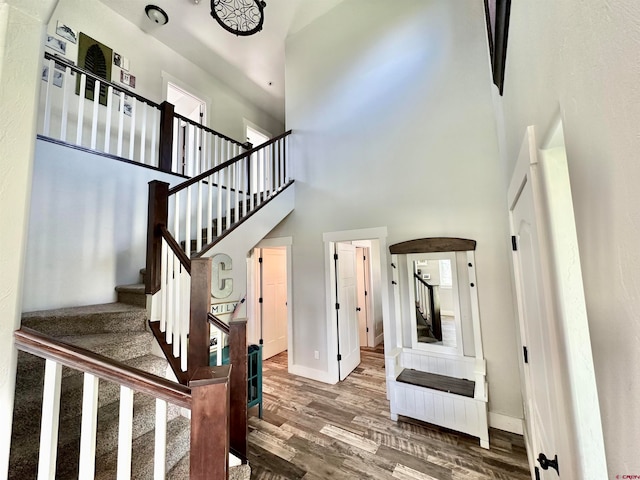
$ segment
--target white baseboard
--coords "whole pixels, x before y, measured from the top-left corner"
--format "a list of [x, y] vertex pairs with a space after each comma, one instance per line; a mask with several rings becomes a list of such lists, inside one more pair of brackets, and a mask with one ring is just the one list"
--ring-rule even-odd
[[289, 365], [289, 373], [307, 378], [329, 384], [335, 384], [337, 383], [336, 379], [331, 379], [328, 372], [307, 367], [299, 365]]
[[489, 412], [488, 418], [490, 427], [498, 429], [519, 435], [523, 435], [524, 432], [523, 427], [523, 421], [522, 419], [509, 416], [493, 412]]
[[384, 338], [384, 334], [382, 333], [376, 337], [375, 338], [374, 342], [374, 346], [376, 346], [382, 343]]

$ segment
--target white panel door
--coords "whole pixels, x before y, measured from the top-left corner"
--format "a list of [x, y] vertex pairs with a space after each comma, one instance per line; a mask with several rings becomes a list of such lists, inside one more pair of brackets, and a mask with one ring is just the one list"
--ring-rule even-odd
[[262, 286], [263, 290], [262, 294], [263, 302], [262, 306], [263, 320], [263, 360], [287, 350], [287, 289], [286, 266], [286, 250], [282, 248], [264, 248], [262, 252], [262, 273], [263, 277]]
[[[530, 179], [527, 178], [519, 195], [511, 210], [512, 233], [517, 238], [517, 250], [514, 255], [514, 263], [516, 286], [518, 298], [522, 344], [526, 347], [528, 362], [524, 364], [525, 383], [526, 387], [525, 414], [531, 447], [529, 452], [530, 462], [534, 462], [540, 453], [553, 457], [558, 453], [555, 428], [558, 424], [554, 408], [557, 404], [554, 382], [553, 349], [552, 351], [553, 337], [548, 324], [549, 319], [549, 310], [544, 293], [545, 288], [539, 248], [539, 238]], [[537, 467], [533, 463], [532, 470]]]
[[344, 380], [360, 363], [359, 327], [357, 313], [357, 286], [356, 263], [356, 247], [346, 243], [336, 243], [337, 260], [336, 267], [337, 301], [340, 307], [336, 310], [338, 321], [338, 351], [341, 359], [339, 362], [340, 380]]

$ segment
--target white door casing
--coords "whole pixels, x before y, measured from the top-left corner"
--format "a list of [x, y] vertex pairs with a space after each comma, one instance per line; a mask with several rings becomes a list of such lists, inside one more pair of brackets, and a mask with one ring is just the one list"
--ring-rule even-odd
[[356, 247], [347, 243], [336, 243], [336, 283], [337, 301], [336, 312], [338, 328], [339, 377], [342, 382], [360, 363], [360, 353], [359, 330], [357, 311]]
[[[597, 396], [582, 284], [569, 181], [565, 155], [550, 157], [538, 149], [534, 127], [528, 127], [509, 190], [509, 207], [511, 231], [515, 238], [513, 265], [518, 309], [521, 346], [527, 350], [527, 362], [521, 364], [523, 375], [523, 394], [525, 406], [525, 439], [534, 478], [536, 467], [540, 478], [589, 479], [606, 478], [607, 474]], [[541, 453], [552, 460], [558, 455], [559, 477], [554, 469], [543, 470], [537, 460]], [[580, 346], [570, 339], [577, 335], [581, 337]]]

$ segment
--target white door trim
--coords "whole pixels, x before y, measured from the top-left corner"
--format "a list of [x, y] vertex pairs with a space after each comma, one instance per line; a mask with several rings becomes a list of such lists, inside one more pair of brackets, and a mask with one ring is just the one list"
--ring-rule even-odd
[[375, 227], [375, 228], [330, 232], [323, 233], [323, 237], [325, 256], [325, 282], [326, 304], [326, 317], [328, 373], [328, 378], [331, 383], [337, 383], [339, 379], [339, 373], [337, 357], [337, 342], [338, 334], [335, 313], [335, 305], [336, 301], [335, 286], [332, 287], [332, 283], [335, 279], [335, 266], [333, 258], [334, 248], [334, 243], [343, 241], [368, 240], [377, 241], [379, 245], [380, 259], [383, 326], [385, 333], [390, 326], [389, 298], [389, 288], [384, 288], [389, 285], [387, 272], [388, 272], [387, 227]]

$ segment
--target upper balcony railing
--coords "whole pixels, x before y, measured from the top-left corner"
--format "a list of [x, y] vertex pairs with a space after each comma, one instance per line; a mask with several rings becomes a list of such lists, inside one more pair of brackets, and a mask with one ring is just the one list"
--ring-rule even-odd
[[120, 85], [102, 78], [61, 58], [45, 53], [40, 100], [40, 112], [38, 126], [39, 134], [65, 143], [146, 165], [187, 177], [193, 177], [218, 165], [246, 151], [248, 146], [174, 112], [174, 106], [167, 102], [157, 104]]

